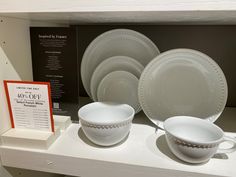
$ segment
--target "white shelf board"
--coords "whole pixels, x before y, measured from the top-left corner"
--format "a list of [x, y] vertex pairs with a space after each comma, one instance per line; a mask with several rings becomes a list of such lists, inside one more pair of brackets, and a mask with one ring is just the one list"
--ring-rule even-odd
[[[48, 150], [38, 150], [22, 148], [16, 148], [4, 146], [1, 147], [1, 156], [2, 164], [6, 166], [29, 169], [48, 172], [58, 173], [70, 175], [86, 177], [95, 176], [99, 177], [106, 176], [116, 177], [120, 176], [141, 177], [157, 176], [164, 177], [170, 176], [177, 177], [205, 177], [213, 175], [214, 176], [236, 176], [236, 170], [235, 166], [236, 162], [236, 153], [226, 154], [221, 154], [204, 164], [192, 165], [184, 163], [179, 160], [171, 153], [166, 144], [163, 132], [159, 130], [155, 133], [155, 128], [150, 125], [148, 120], [142, 113], [135, 117], [129, 136], [124, 142], [116, 146], [106, 148], [97, 146], [91, 143], [83, 134], [79, 124], [72, 124], [56, 141]], [[230, 117], [235, 117], [236, 113], [236, 108], [228, 108], [224, 111], [228, 113], [219, 118], [227, 120]], [[226, 133], [229, 135], [235, 137], [236, 133]]]
[[19, 1], [15, 0], [0, 0], [0, 15], [5, 16], [9, 16], [17, 18], [23, 18], [35, 20], [44, 20], [67, 23], [107, 23], [116, 22], [124, 23], [126, 22], [131, 23], [135, 23], [139, 22], [144, 23], [180, 23], [227, 24], [236, 24], [236, 0], [100, 0], [96, 1], [80, 0], [69, 0], [71, 1], [63, 0], [23, 0]]

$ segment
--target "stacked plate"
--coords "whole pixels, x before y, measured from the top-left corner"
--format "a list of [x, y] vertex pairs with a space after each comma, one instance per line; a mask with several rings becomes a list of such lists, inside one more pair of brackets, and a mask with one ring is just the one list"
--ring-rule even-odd
[[124, 29], [116, 29], [103, 33], [91, 42], [84, 54], [81, 65], [81, 76], [84, 87], [89, 96], [95, 101], [104, 101], [122, 103], [130, 104], [135, 110], [137, 114], [141, 109], [138, 98], [138, 87], [140, 75], [147, 64], [160, 53], [158, 49], [152, 41], [142, 34], [132, 30]]
[[160, 52], [150, 39], [139, 33], [131, 30], [123, 29], [119, 29], [106, 32], [99, 36], [88, 46], [83, 57], [81, 69], [82, 82], [89, 96], [95, 101], [108, 101], [128, 104], [134, 108], [137, 114], [142, 108], [149, 119], [159, 127], [163, 127], [163, 122], [170, 117], [175, 116], [188, 116], [197, 117], [214, 122], [221, 114], [226, 104], [228, 91], [226, 79], [222, 70], [210, 57], [198, 51], [190, 49], [174, 49], [163, 53], [159, 55]]

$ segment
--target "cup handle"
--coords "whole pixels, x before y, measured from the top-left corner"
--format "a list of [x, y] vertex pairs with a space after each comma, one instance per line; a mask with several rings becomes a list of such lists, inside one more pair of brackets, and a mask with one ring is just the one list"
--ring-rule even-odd
[[220, 148], [218, 149], [217, 153], [230, 153], [236, 151], [236, 139], [228, 136], [224, 136], [222, 142], [220, 143], [226, 142], [230, 142], [233, 146], [229, 148], [224, 149]]

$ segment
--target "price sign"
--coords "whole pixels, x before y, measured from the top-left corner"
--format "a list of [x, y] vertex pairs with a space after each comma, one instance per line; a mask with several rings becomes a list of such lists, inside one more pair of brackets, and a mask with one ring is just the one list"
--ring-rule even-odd
[[50, 83], [44, 82], [35, 82], [13, 81], [4, 81], [4, 85], [6, 93], [8, 104], [10, 116], [11, 120], [12, 128], [17, 128], [32, 129], [46, 131], [50, 131], [54, 132], [54, 126], [52, 112], [52, 105], [50, 91]]

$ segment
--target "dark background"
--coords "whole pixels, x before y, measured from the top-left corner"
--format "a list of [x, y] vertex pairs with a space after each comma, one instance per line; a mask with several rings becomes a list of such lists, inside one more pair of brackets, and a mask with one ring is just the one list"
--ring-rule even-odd
[[[82, 61], [83, 54], [86, 48], [93, 39], [104, 32], [112, 29], [123, 28], [131, 29], [139, 32], [145, 35], [153, 41], [157, 46], [161, 52], [177, 48], [189, 48], [193, 49], [198, 50], [208, 55], [217, 62], [222, 69], [226, 77], [228, 84], [228, 97], [227, 106], [231, 107], [236, 106], [236, 26], [232, 25], [225, 26], [215, 25], [210, 26], [206, 25], [77, 25], [78, 44], [78, 48], [79, 68], [81, 59]], [[87, 96], [87, 95], [82, 85], [81, 78], [80, 79], [79, 85], [80, 92], [80, 96]]]
[[[76, 30], [75, 28], [61, 27], [30, 27], [32, 59], [33, 73], [33, 77], [34, 81], [43, 81], [50, 82], [51, 80], [55, 80], [59, 81], [59, 83], [63, 85], [61, 89], [62, 93], [60, 93], [58, 97], [57, 94], [53, 95], [57, 90], [53, 90], [54, 84], [51, 82], [52, 98], [53, 103], [60, 103], [60, 109], [53, 108], [53, 113], [57, 115], [64, 115], [71, 116], [73, 121], [78, 119], [77, 112], [79, 103], [78, 94], [79, 96], [78, 89], [78, 77], [77, 73], [79, 73], [77, 65], [77, 61], [81, 61], [77, 59], [77, 49], [76, 47], [77, 43]], [[68, 36], [65, 43], [66, 45], [62, 47], [55, 47], [51, 45], [46, 47], [40, 43], [39, 35], [63, 35]], [[48, 62], [48, 56], [54, 54], [45, 54], [45, 51], [54, 51], [61, 52], [61, 54], [57, 54], [59, 62], [62, 68], [55, 70], [50, 70], [49, 68], [45, 68]], [[59, 78], [53, 76], [64, 76]], [[52, 74], [52, 77], [47, 76]], [[52, 41], [53, 39], [49, 40]]]

